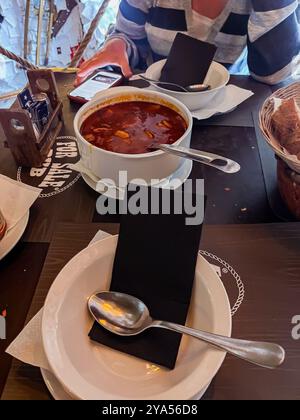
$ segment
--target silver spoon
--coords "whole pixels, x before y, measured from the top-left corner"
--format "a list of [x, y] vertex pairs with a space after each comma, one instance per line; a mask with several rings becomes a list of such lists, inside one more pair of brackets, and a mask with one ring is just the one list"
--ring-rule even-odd
[[285, 359], [285, 352], [283, 348], [275, 344], [238, 340], [204, 332], [169, 322], [153, 320], [151, 317], [148, 309], [143, 302], [131, 296], [114, 292], [101, 292], [90, 297], [88, 304], [89, 311], [95, 320], [103, 327], [109, 331], [120, 336], [134, 336], [139, 334], [150, 328], [161, 328], [174, 331], [180, 334], [185, 334], [210, 344], [244, 360], [262, 367], [274, 369], [282, 365]]
[[170, 145], [164, 144], [154, 143], [149, 146], [149, 149], [159, 150], [185, 158], [207, 165], [215, 168], [223, 172], [231, 174], [239, 172], [241, 168], [239, 164], [232, 160], [225, 157], [210, 153], [193, 149], [191, 149], [179, 146]]
[[186, 93], [190, 93], [203, 92], [211, 89], [212, 88], [208, 85], [204, 84], [198, 84], [190, 85], [186, 87], [173, 83], [169, 82], [163, 82], [152, 79], [147, 77], [143, 75], [139, 75], [140, 78], [148, 82], [152, 85], [156, 86], [157, 85], [166, 85], [175, 87]]

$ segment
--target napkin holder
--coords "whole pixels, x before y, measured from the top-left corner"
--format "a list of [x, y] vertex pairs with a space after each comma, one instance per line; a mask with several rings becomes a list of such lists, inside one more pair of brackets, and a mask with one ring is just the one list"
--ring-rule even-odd
[[42, 93], [47, 95], [51, 104], [53, 111], [46, 126], [44, 128], [41, 134], [37, 136], [32, 120], [28, 112], [20, 107], [17, 100], [10, 109], [6, 109], [0, 110], [0, 123], [2, 126], [4, 134], [4, 145], [10, 148], [15, 160], [18, 165], [26, 167], [41, 167], [43, 163], [46, 159], [51, 149], [63, 126], [63, 118], [62, 111], [63, 105], [59, 98], [58, 91], [54, 75], [51, 70], [30, 70], [27, 72], [30, 90], [34, 96]]

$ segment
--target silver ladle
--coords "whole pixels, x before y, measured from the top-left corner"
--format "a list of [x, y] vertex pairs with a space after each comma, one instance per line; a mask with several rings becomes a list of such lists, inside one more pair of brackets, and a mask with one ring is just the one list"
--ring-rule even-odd
[[241, 168], [238, 163], [228, 158], [207, 152], [201, 151], [180, 146], [169, 145], [156, 143], [155, 142], [149, 146], [149, 150], [161, 150], [165, 152], [201, 163], [208, 166], [214, 167], [214, 168], [226, 173], [233, 174], [239, 172]]

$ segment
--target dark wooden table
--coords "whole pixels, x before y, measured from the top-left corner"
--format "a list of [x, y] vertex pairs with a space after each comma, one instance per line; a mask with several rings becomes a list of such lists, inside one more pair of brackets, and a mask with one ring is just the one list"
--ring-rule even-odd
[[[204, 230], [200, 248], [205, 251], [209, 261], [220, 268], [223, 281], [233, 307], [243, 285], [244, 300], [233, 318], [233, 336], [256, 340], [268, 340], [281, 344], [287, 351], [286, 363], [279, 370], [271, 371], [256, 367], [229, 356], [207, 392], [205, 398], [214, 400], [265, 399], [275, 400], [282, 399], [300, 399], [300, 341], [292, 340], [292, 318], [300, 312], [300, 265], [299, 261], [300, 243], [300, 224], [275, 224], [243, 225], [207, 225]], [[87, 246], [99, 229], [115, 235], [119, 227], [115, 224], [90, 224], [59, 223], [56, 228], [28, 316], [27, 322], [41, 309], [50, 286], [58, 273], [72, 257]], [[4, 400], [19, 399], [51, 399], [38, 369], [21, 363], [14, 360], [2, 396]], [[229, 274], [232, 269], [234, 275]]]
[[[73, 186], [62, 193], [49, 198], [39, 199], [32, 208], [30, 222], [21, 242], [11, 254], [0, 263], [0, 308], [8, 308], [8, 340], [0, 342], [0, 393], [3, 399], [48, 399], [49, 397], [38, 370], [13, 361], [4, 353], [5, 349], [21, 330], [26, 320], [30, 319], [42, 305], [48, 290], [58, 271], [74, 255], [83, 248], [100, 228], [110, 233], [116, 233], [118, 229], [117, 219], [99, 218], [95, 210], [96, 194], [80, 178]], [[226, 176], [209, 168], [195, 165], [191, 175], [191, 179], [204, 178], [208, 197], [206, 220], [208, 234], [204, 236], [204, 244], [211, 248], [211, 252], [218, 252], [222, 256], [222, 249], [231, 250], [228, 258], [234, 258], [237, 264], [239, 260], [237, 250], [230, 249], [239, 239], [242, 244], [244, 235], [248, 235], [248, 246], [254, 246], [255, 242], [251, 239], [254, 227], [263, 224], [261, 229], [257, 227], [262, 246], [269, 247], [270, 238], [262, 235], [264, 231], [271, 228], [271, 236], [278, 240], [290, 241], [290, 260], [282, 260], [282, 275], [287, 283], [286, 298], [300, 299], [298, 294], [300, 273], [294, 254], [299, 252], [299, 225], [284, 225], [289, 231], [272, 229], [272, 222], [278, 222], [269, 206], [256, 138], [253, 117], [266, 97], [271, 94], [271, 89], [246, 77], [234, 77], [232, 82], [255, 92], [255, 96], [233, 113], [195, 124], [192, 143], [194, 147], [226, 155], [241, 162], [242, 172], [233, 176]], [[261, 280], [252, 289], [246, 312], [241, 311], [235, 320], [235, 333], [241, 337], [274, 339], [291, 349], [292, 358], [286, 368], [273, 376], [256, 368], [249, 367], [229, 357], [206, 397], [226, 399], [257, 398], [300, 398], [299, 383], [293, 376], [300, 376], [295, 363], [299, 363], [295, 342], [290, 340], [288, 303], [283, 302], [284, 283], [278, 285], [278, 290], [272, 298], [275, 306], [280, 305], [280, 327], [268, 330], [272, 316], [269, 304], [267, 314], [263, 309], [257, 312], [255, 302], [268, 291], [263, 286], [267, 265], [263, 270], [252, 272]], [[60, 94], [64, 101], [64, 111], [65, 125], [62, 135], [73, 136], [73, 117], [79, 106], [70, 103], [66, 95], [72, 86], [72, 76], [58, 76]], [[16, 179], [18, 169], [8, 150], [3, 148], [0, 139], [0, 173]], [[212, 237], [217, 233], [215, 250], [207, 238]], [[262, 378], [263, 387], [252, 386]], [[250, 284], [250, 266], [245, 263]], [[256, 265], [255, 258], [250, 257], [251, 264]], [[294, 279], [294, 273], [298, 273], [298, 279]], [[210, 225], [229, 225], [216, 227]], [[287, 280], [292, 275], [292, 282]], [[250, 375], [248, 381], [246, 371]], [[253, 320], [250, 314], [253, 310]]]

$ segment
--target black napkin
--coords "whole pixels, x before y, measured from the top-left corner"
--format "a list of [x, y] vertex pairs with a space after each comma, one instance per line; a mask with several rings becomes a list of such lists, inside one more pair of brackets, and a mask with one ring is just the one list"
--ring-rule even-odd
[[174, 83], [183, 86], [187, 86], [195, 84], [201, 84], [204, 82], [211, 64], [214, 58], [217, 49], [214, 45], [204, 42], [183, 34], [179, 33], [176, 37], [172, 46], [169, 56], [161, 74], [160, 81]]
[[[183, 194], [171, 190], [171, 214], [163, 215], [161, 208], [158, 215], [122, 215], [119, 239], [115, 259], [110, 290], [132, 295], [144, 301], [154, 319], [164, 320], [185, 325], [188, 312], [192, 291], [200, 239], [203, 225], [191, 226], [186, 225], [187, 214], [174, 214], [174, 199], [183, 199]], [[136, 337], [122, 337], [116, 336], [95, 324], [90, 333], [90, 339], [120, 351], [172, 369], [175, 367], [177, 357], [181, 340], [181, 335], [165, 330], [151, 329]], [[147, 193], [151, 204], [151, 188], [143, 187]], [[132, 194], [128, 194], [129, 201]]]

